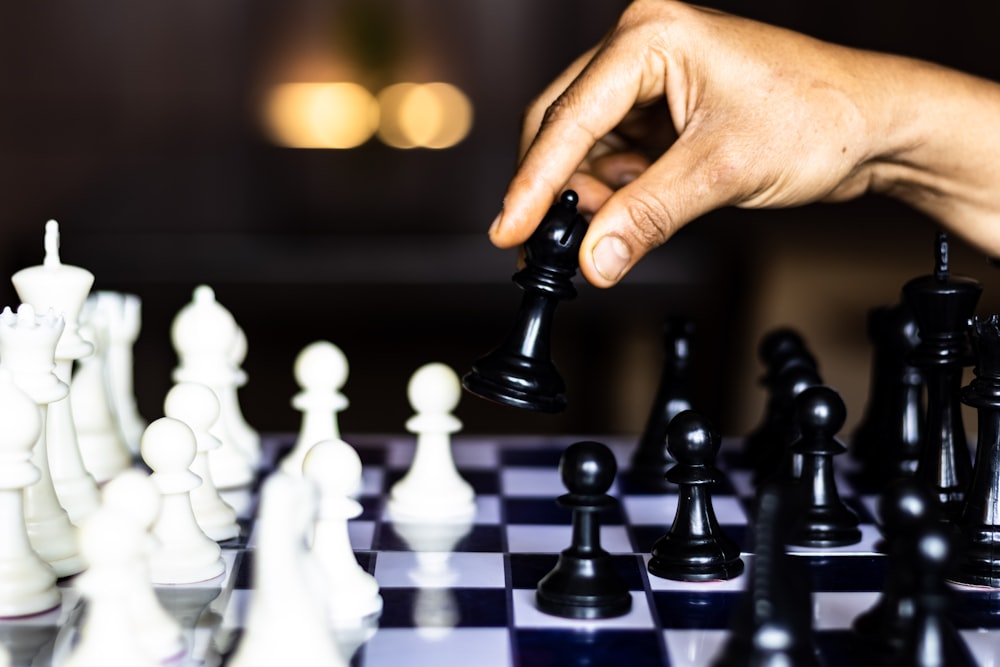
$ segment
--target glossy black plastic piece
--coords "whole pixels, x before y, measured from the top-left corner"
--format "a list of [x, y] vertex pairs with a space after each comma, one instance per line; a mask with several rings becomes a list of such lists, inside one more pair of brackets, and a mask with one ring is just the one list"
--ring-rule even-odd
[[849, 448], [851, 456], [862, 464], [861, 477], [867, 487], [880, 488], [886, 480], [915, 473], [922, 448], [925, 417], [923, 403], [923, 379], [919, 371], [907, 360], [920, 341], [916, 318], [906, 301], [892, 306], [880, 306], [869, 311], [867, 331], [872, 348], [872, 367], [870, 387], [865, 412], [852, 437]]
[[524, 246], [525, 267], [513, 275], [513, 280], [524, 292], [520, 307], [516, 314], [513, 329], [501, 345], [475, 362], [461, 382], [466, 390], [480, 397], [509, 406], [549, 413], [562, 412], [567, 406], [564, 381], [551, 360], [551, 333], [553, 316], [558, 303], [577, 296], [572, 280], [578, 268], [578, 255], [587, 224], [576, 208], [578, 197], [574, 191], [567, 191], [551, 208]]
[[615, 570], [610, 554], [601, 547], [599, 512], [614, 505], [614, 499], [606, 494], [618, 470], [613, 453], [603, 444], [592, 441], [581, 441], [568, 446], [560, 461], [560, 474], [568, 492], [557, 500], [559, 505], [571, 509], [573, 513], [572, 545], [562, 551], [554, 568], [537, 582], [536, 604], [542, 612], [561, 617], [577, 619], [599, 619], [624, 615], [631, 609], [632, 598], [624, 581]]
[[978, 410], [977, 448], [971, 483], [966, 494], [963, 509], [957, 523], [961, 533], [958, 562], [954, 579], [962, 583], [1000, 588], [1000, 317], [994, 314], [985, 319], [976, 319], [973, 324], [973, 341], [976, 352], [975, 378], [962, 392], [962, 401]]
[[963, 368], [973, 363], [968, 331], [982, 288], [978, 282], [970, 278], [951, 275], [948, 262], [948, 238], [942, 232], [937, 238], [935, 249], [936, 264], [934, 274], [913, 279], [904, 286], [903, 293], [914, 312], [918, 325], [920, 341], [910, 357], [910, 363], [920, 369], [926, 383], [927, 401], [923, 451], [917, 466], [917, 477], [935, 491], [948, 517], [956, 519], [961, 511], [966, 489], [970, 481], [972, 466], [962, 418], [960, 396]]
[[796, 397], [795, 404], [801, 435], [790, 450], [801, 457], [801, 472], [798, 484], [801, 494], [802, 509], [789, 541], [793, 544], [808, 547], [833, 547], [854, 544], [861, 540], [858, 516], [843, 503], [836, 486], [833, 457], [846, 451], [846, 447], [835, 437], [846, 419], [846, 406], [836, 390], [823, 385], [807, 388]]
[[691, 320], [678, 316], [668, 316], [664, 322], [662, 332], [663, 361], [659, 384], [645, 427], [632, 456], [630, 469], [633, 475], [661, 481], [667, 469], [672, 462], [666, 443], [668, 425], [676, 415], [693, 407], [693, 371], [691, 347], [694, 336], [694, 324]]
[[708, 420], [694, 411], [689, 410], [679, 414], [671, 421], [667, 437], [667, 448], [678, 463], [665, 474], [668, 481], [679, 486], [675, 516], [670, 530], [653, 544], [647, 571], [658, 577], [683, 581], [729, 580], [745, 571], [739, 548], [722, 530], [714, 513], [710, 488], [722, 479], [722, 474], [714, 465], [721, 442], [720, 437]]

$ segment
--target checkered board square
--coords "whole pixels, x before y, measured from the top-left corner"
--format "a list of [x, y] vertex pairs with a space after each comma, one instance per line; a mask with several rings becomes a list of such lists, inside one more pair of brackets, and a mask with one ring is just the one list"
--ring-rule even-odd
[[[559, 456], [574, 438], [494, 437], [456, 437], [453, 449], [459, 471], [477, 492], [477, 512], [471, 523], [433, 526], [394, 523], [384, 508], [390, 487], [406, 472], [416, 446], [412, 436], [348, 436], [361, 456], [364, 468], [361, 515], [348, 525], [358, 562], [379, 581], [385, 606], [376, 626], [336, 634], [356, 667], [436, 667], [450, 664], [483, 667], [618, 666], [645, 667], [710, 665], [724, 644], [746, 583], [746, 574], [726, 582], [684, 583], [649, 576], [646, 567], [652, 543], [670, 527], [677, 498], [671, 486], [650, 489], [631, 482], [626, 468], [634, 441], [622, 437], [599, 439], [614, 450], [621, 471], [611, 491], [619, 505], [602, 514], [601, 541], [633, 595], [632, 611], [619, 618], [589, 621], [571, 620], [542, 614], [533, 603], [535, 586], [571, 541], [571, 512], [556, 505], [555, 498], [565, 492], [558, 473]], [[880, 551], [875, 496], [855, 494], [848, 475], [840, 477], [838, 490], [862, 519], [862, 543], [838, 549], [790, 549], [806, 573], [811, 588], [814, 639], [825, 667], [878, 666], [850, 627], [855, 616], [871, 607], [879, 597], [888, 564]], [[185, 628], [186, 654], [170, 665], [225, 665], [237, 646], [253, 595], [252, 566], [257, 542], [253, 531], [256, 491], [230, 497], [246, 514], [242, 536], [223, 544], [228, 566], [225, 576], [196, 586], [159, 587], [157, 593]], [[63, 607], [46, 615], [0, 623], [0, 640], [15, 653], [15, 665], [54, 666], [74, 642], [83, 606], [70, 581], [65, 581]], [[980, 667], [1000, 667], [1000, 589], [956, 588], [951, 617]], [[713, 490], [713, 504], [722, 529], [741, 545], [748, 570], [754, 565], [748, 528], [755, 501], [748, 471], [724, 465], [727, 481]], [[272, 465], [291, 445], [292, 436], [267, 437], [264, 448]], [[724, 452], [739, 447], [737, 442], [725, 442]]]

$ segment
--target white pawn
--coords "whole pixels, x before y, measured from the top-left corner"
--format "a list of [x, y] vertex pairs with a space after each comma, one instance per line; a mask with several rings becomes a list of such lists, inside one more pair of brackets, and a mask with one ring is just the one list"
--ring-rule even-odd
[[119, 427], [119, 422], [111, 400], [107, 371], [108, 332], [105, 314], [96, 309], [96, 302], [88, 299], [84, 308], [80, 330], [83, 337], [94, 345], [94, 354], [85, 357], [78, 362], [70, 384], [72, 414], [83, 464], [99, 484], [105, 482], [132, 465], [132, 454]]
[[[138, 634], [133, 599], [135, 583], [131, 576], [122, 576], [123, 550], [127, 555], [142, 552], [145, 533], [136, 529], [130, 518], [118, 512], [102, 508], [90, 514], [79, 529], [81, 550], [89, 568], [74, 580], [74, 584], [86, 601], [87, 613], [80, 632], [80, 639], [68, 657], [59, 667], [160, 667], [161, 661], [149, 655]], [[133, 564], [127, 562], [125, 575]]]
[[348, 407], [348, 400], [341, 391], [348, 378], [349, 368], [347, 358], [339, 347], [328, 341], [316, 341], [303, 348], [296, 357], [293, 369], [296, 381], [301, 389], [292, 399], [292, 406], [302, 413], [301, 425], [295, 445], [289, 454], [282, 460], [281, 467], [284, 472], [295, 475], [301, 474], [303, 460], [312, 446], [321, 441], [341, 438], [338, 417], [339, 413]]
[[315, 444], [307, 454], [303, 463], [303, 474], [315, 483], [319, 491], [320, 499], [311, 553], [323, 571], [328, 593], [328, 607], [331, 620], [335, 626], [360, 624], [364, 617], [380, 613], [383, 605], [377, 580], [359, 565], [351, 545], [347, 520], [361, 515], [362, 506], [349, 495], [360, 483], [362, 472], [361, 459], [353, 448], [338, 440], [325, 440]]
[[227, 664], [231, 667], [272, 667], [285, 664], [297, 667], [346, 667], [347, 661], [333, 638], [324, 604], [313, 588], [314, 580], [309, 576], [310, 559], [306, 546], [306, 537], [316, 513], [316, 495], [314, 486], [303, 479], [279, 472], [270, 476], [263, 485], [257, 526], [259, 539], [253, 562], [254, 591], [242, 639], [233, 657]]
[[0, 616], [7, 617], [28, 615], [48, 610], [59, 605], [61, 598], [53, 569], [34, 552], [29, 542], [25, 524], [23, 504], [23, 490], [40, 479], [40, 472], [30, 461], [32, 448], [41, 432], [41, 413], [36, 403], [15, 385], [10, 372], [0, 367], [0, 444], [0, 572]]
[[237, 537], [240, 531], [236, 511], [222, 499], [213, 481], [208, 460], [210, 452], [221, 447], [221, 442], [208, 431], [219, 417], [219, 402], [214, 392], [206, 386], [196, 383], [177, 383], [167, 394], [164, 405], [164, 414], [168, 417], [179, 420], [189, 426], [196, 436], [197, 454], [189, 470], [201, 478], [202, 483], [190, 492], [191, 504], [197, 522], [206, 535], [217, 542]]
[[461, 429], [461, 422], [451, 413], [457, 406], [461, 392], [460, 379], [449, 366], [439, 363], [430, 363], [419, 368], [411, 378], [408, 387], [408, 398], [416, 414], [406, 422], [407, 430], [418, 435], [413, 460], [405, 476], [391, 488], [388, 510], [393, 519], [403, 521], [428, 522], [458, 522], [470, 520], [475, 514], [475, 499], [473, 489], [458, 473], [453, 459], [450, 436]]
[[143, 435], [140, 448], [143, 460], [153, 471], [151, 478], [161, 493], [161, 509], [152, 531], [160, 543], [150, 560], [151, 579], [154, 583], [167, 584], [191, 583], [211, 579], [224, 573], [225, 565], [219, 545], [204, 534], [197, 522], [191, 504], [190, 491], [202, 483], [189, 469], [196, 456], [197, 445], [193, 431], [182, 422], [164, 416], [149, 425]]
[[118, 548], [114, 553], [108, 552], [102, 564], [109, 566], [122, 581], [122, 588], [125, 598], [121, 602], [129, 611], [132, 630], [143, 650], [152, 658], [166, 660], [179, 656], [184, 650], [181, 625], [166, 611], [158, 599], [150, 579], [149, 558], [156, 542], [148, 532], [159, 514], [161, 502], [159, 491], [148, 475], [134, 468], [121, 473], [105, 485], [102, 490], [103, 503], [99, 513], [112, 513], [120, 517], [117, 542]]

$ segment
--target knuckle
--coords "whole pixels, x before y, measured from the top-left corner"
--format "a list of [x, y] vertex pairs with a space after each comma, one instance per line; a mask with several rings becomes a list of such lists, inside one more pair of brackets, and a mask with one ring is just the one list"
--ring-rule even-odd
[[569, 141], [584, 141], [591, 145], [597, 142], [600, 137], [595, 136], [593, 132], [580, 122], [580, 100], [576, 90], [572, 86], [561, 95], [550, 105], [546, 108], [541, 121], [541, 127], [555, 131]]
[[668, 209], [662, 200], [653, 193], [645, 192], [639, 192], [632, 195], [625, 206], [630, 235], [634, 237], [639, 244], [646, 248], [652, 248], [660, 246], [666, 241], [674, 227], [673, 221]]

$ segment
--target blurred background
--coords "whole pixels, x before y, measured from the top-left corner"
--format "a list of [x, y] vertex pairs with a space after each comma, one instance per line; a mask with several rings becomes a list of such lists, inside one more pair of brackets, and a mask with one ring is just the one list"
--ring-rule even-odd
[[[327, 339], [342, 347], [351, 363], [343, 431], [400, 432], [407, 417], [406, 382], [423, 362], [444, 361], [461, 373], [507, 334], [521, 295], [511, 281], [516, 254], [494, 249], [485, 238], [515, 162], [521, 110], [559, 71], [608, 31], [627, 3], [621, 0], [172, 0], [168, 2], [93, 1], [5, 3], [0, 7], [0, 270], [7, 274], [41, 262], [44, 221], [60, 221], [63, 261], [92, 270], [96, 289], [133, 292], [143, 298], [144, 323], [135, 354], [138, 403], [146, 418], [158, 418], [176, 360], [169, 338], [170, 322], [198, 284], [210, 284], [250, 340], [242, 402], [248, 421], [261, 430], [295, 429], [293, 363], [297, 351], [312, 340]], [[580, 282], [578, 299], [559, 306], [552, 353], [568, 384], [570, 409], [556, 416], [515, 411], [466, 396], [457, 412], [471, 432], [629, 433], [641, 431], [660, 374], [660, 325], [666, 315], [683, 314], [696, 322], [697, 403], [728, 433], [743, 433], [758, 423], [764, 399], [756, 348], [762, 334], [780, 325], [798, 328], [816, 353], [825, 381], [840, 390], [849, 404], [849, 428], [860, 416], [868, 389], [870, 352], [864, 325], [869, 308], [897, 302], [904, 281], [932, 271], [934, 224], [893, 202], [871, 197], [851, 204], [814, 206], [788, 211], [720, 211], [689, 227], [642, 263], [621, 286], [603, 292]], [[704, 4], [786, 26], [841, 43], [913, 55], [1000, 79], [1000, 5], [972, 0], [938, 3], [891, 0], [769, 0], [746, 4], [722, 0]], [[953, 271], [977, 277], [986, 287], [979, 312], [997, 311], [998, 270], [957, 241], [952, 250]], [[0, 306], [18, 304], [9, 281], [2, 281]]]

